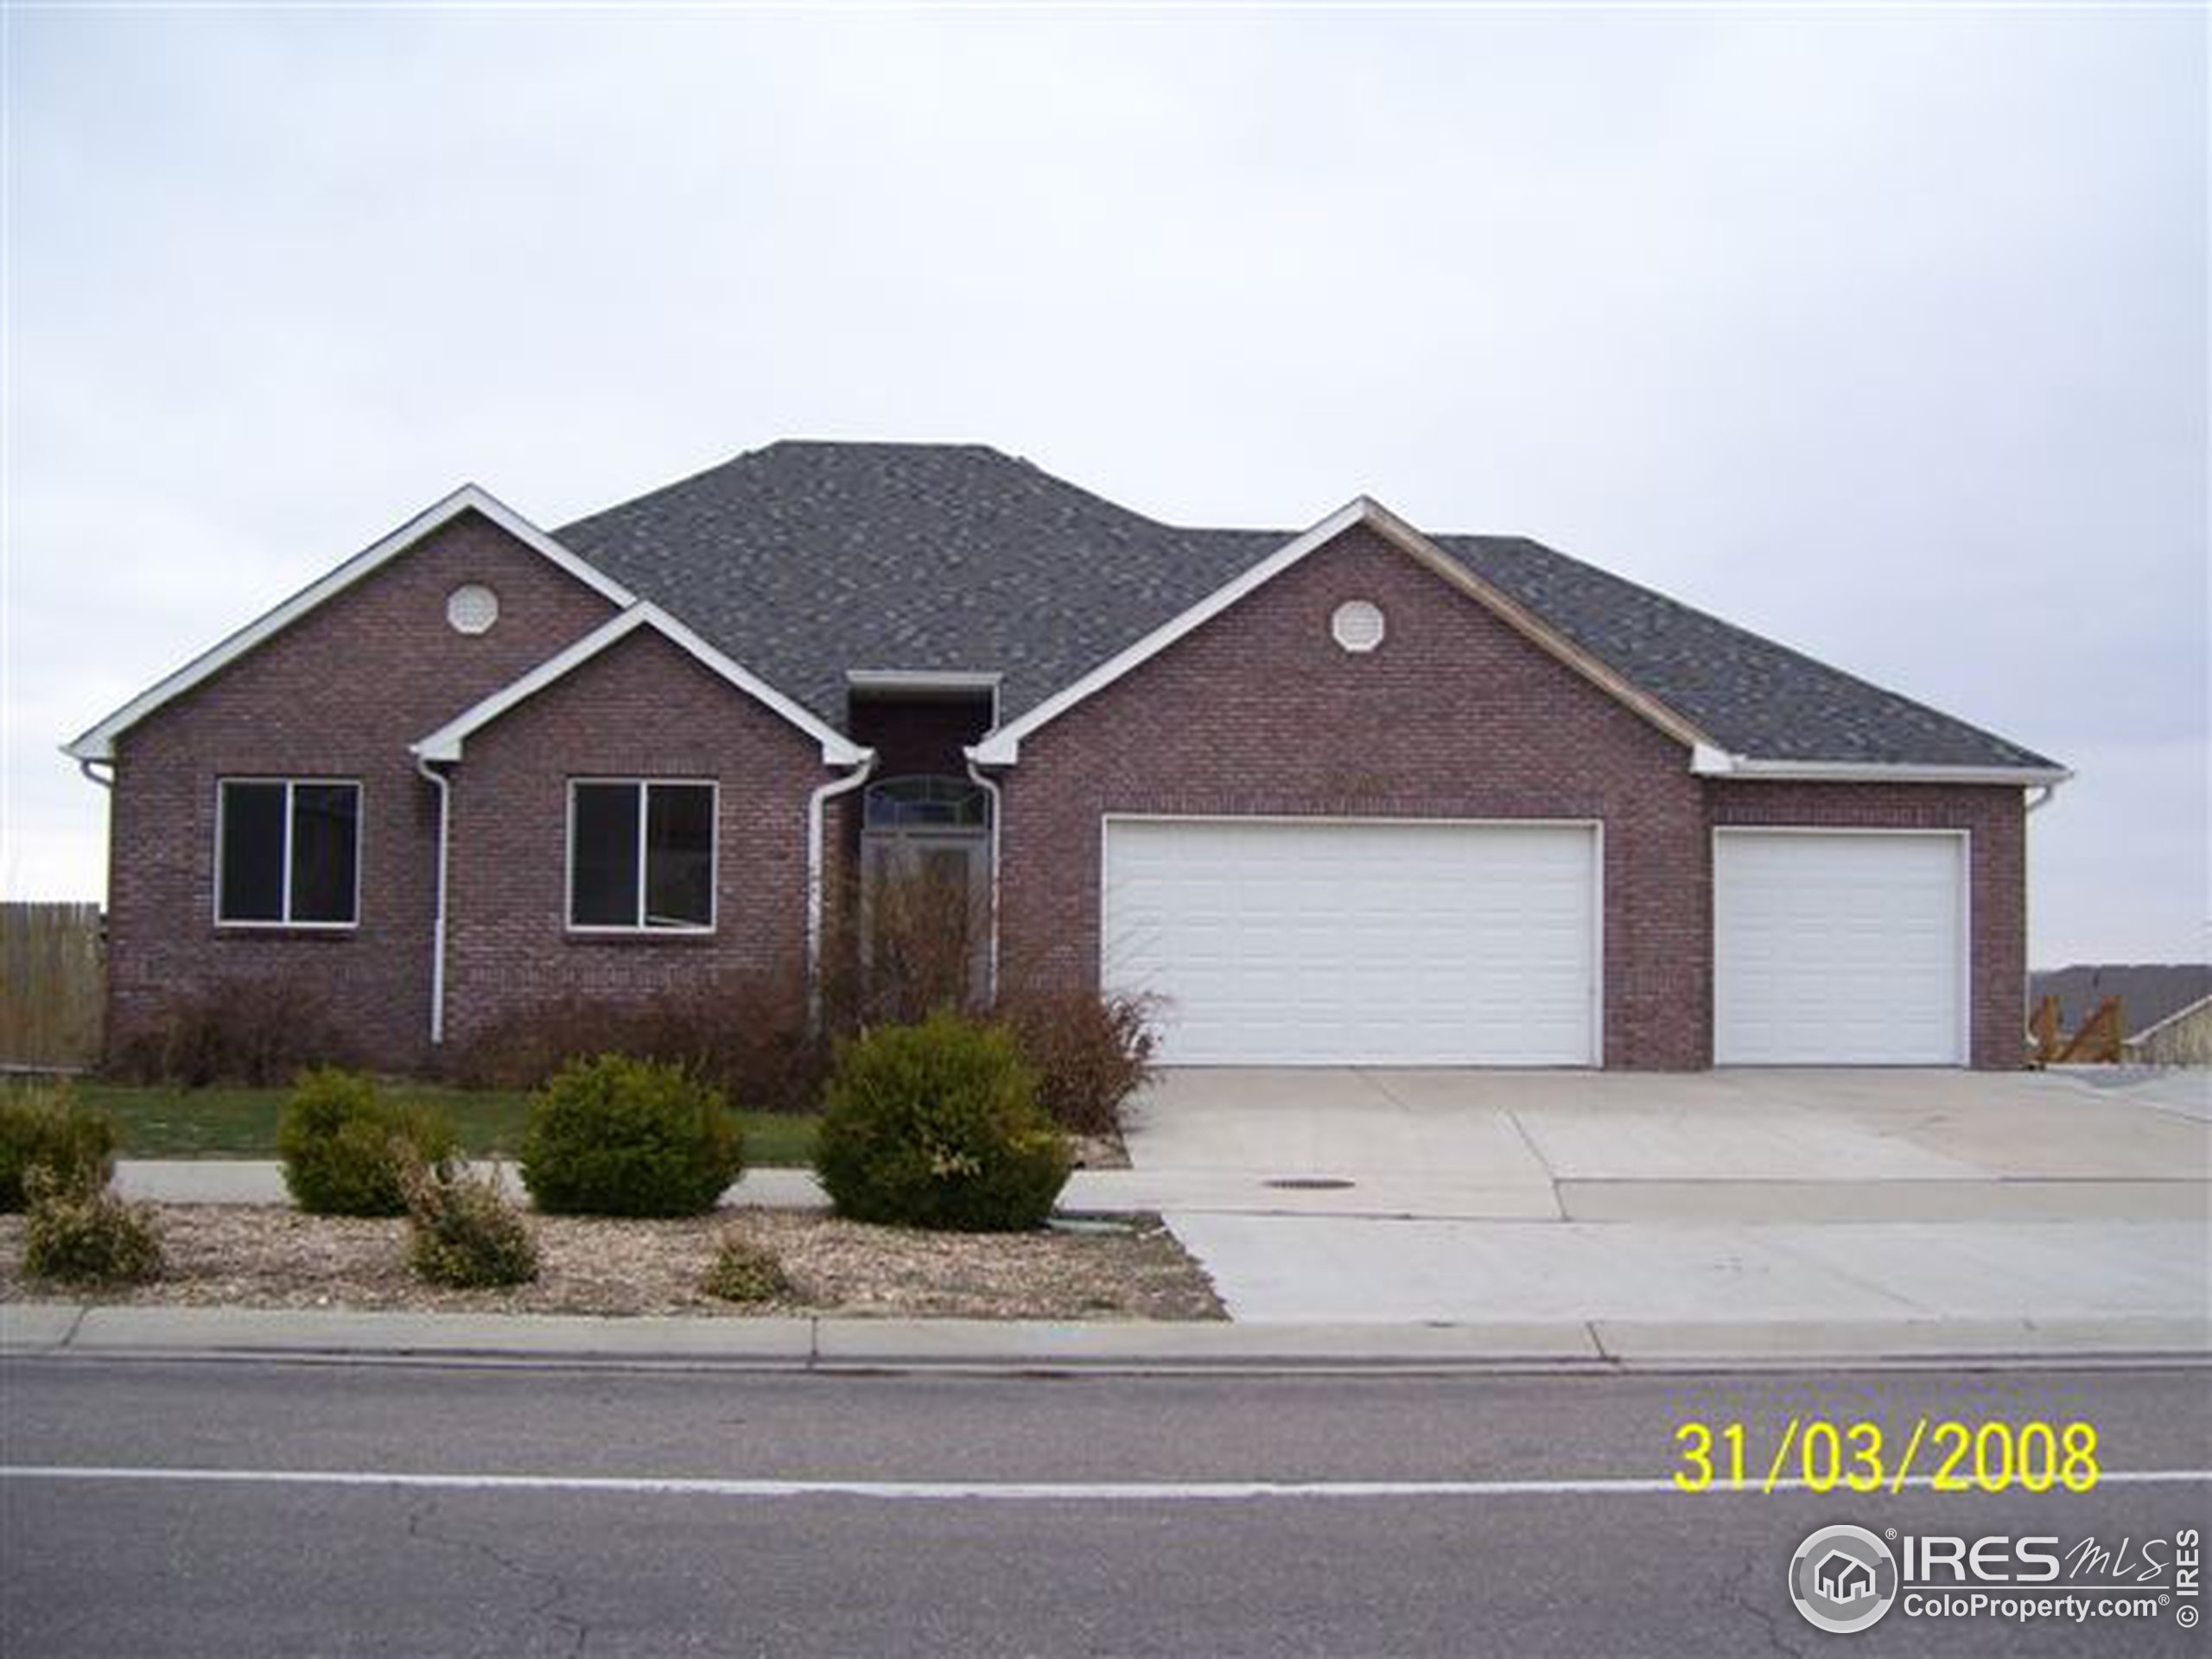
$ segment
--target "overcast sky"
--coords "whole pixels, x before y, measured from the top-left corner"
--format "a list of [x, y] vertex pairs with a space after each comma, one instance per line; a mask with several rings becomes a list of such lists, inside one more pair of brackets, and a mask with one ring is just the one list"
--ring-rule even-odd
[[11, 10], [6, 21], [5, 666], [0, 887], [8, 897], [99, 895], [106, 802], [54, 746], [465, 479], [549, 526], [782, 435], [986, 441], [1160, 518], [1298, 528], [1364, 490], [1431, 530], [1526, 532], [1996, 730], [2078, 770], [2031, 825], [2033, 960], [2196, 958], [2208, 951], [2207, 41], [2201, 10], [2047, 10], [1088, 11]]

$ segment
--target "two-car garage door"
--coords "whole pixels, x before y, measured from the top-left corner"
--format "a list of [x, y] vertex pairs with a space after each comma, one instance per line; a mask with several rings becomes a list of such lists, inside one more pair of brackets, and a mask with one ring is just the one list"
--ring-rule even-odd
[[1590, 1065], [1598, 1062], [1599, 915], [1598, 830], [1588, 824], [1109, 818], [1104, 825], [1103, 924], [1105, 983], [1158, 995], [1164, 1001], [1162, 1060], [1177, 1065]]

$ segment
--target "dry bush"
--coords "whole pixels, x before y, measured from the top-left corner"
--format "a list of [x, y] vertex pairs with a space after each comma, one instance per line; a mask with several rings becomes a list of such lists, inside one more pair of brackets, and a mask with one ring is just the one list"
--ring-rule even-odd
[[539, 1274], [540, 1258], [535, 1236], [523, 1214], [505, 1195], [496, 1177], [475, 1173], [451, 1160], [431, 1164], [410, 1156], [403, 1166], [400, 1178], [410, 1227], [409, 1263], [425, 1282], [462, 1289], [498, 1287], [533, 1282]]
[[265, 1087], [285, 1083], [303, 1068], [353, 1063], [353, 1049], [336, 1029], [322, 996], [311, 988], [291, 979], [227, 980], [169, 997], [147, 1022], [119, 1039], [110, 1056], [108, 1071], [124, 1080], [201, 1087], [220, 1082]]
[[0, 1212], [21, 1211], [28, 1205], [29, 1177], [34, 1170], [47, 1169], [70, 1188], [98, 1188], [110, 1179], [118, 1135], [111, 1118], [74, 1100], [66, 1085], [59, 1088], [29, 1088], [0, 1094]]
[[573, 1060], [611, 1053], [677, 1066], [744, 1109], [798, 1112], [815, 1109], [831, 1061], [828, 1040], [810, 1028], [803, 975], [731, 973], [636, 1001], [561, 996], [519, 1008], [493, 1021], [458, 1047], [449, 1067], [454, 1079], [467, 1088], [537, 1089]]
[[740, 1304], [767, 1302], [787, 1299], [793, 1294], [793, 1286], [774, 1251], [734, 1232], [727, 1232], [721, 1237], [715, 1258], [701, 1278], [701, 1289], [717, 1299]]
[[982, 991], [979, 968], [991, 920], [987, 896], [969, 892], [966, 885], [913, 873], [883, 876], [868, 886], [864, 904], [855, 899], [850, 881], [827, 908], [819, 1004], [824, 1026], [836, 1035], [850, 1035], [877, 1025], [916, 1023], [941, 1010], [979, 1012]]
[[1158, 1038], [1154, 1024], [1159, 1004], [1149, 997], [1068, 993], [1015, 995], [1002, 998], [995, 1013], [1013, 1030], [1024, 1058], [1037, 1077], [1037, 1101], [1062, 1128], [1081, 1135], [1106, 1135], [1118, 1132], [1118, 1106], [1151, 1076]]
[[68, 1285], [103, 1287], [143, 1283], [160, 1276], [163, 1255], [149, 1205], [126, 1204], [101, 1180], [91, 1180], [81, 1169], [60, 1172], [45, 1164], [31, 1168], [25, 1180], [29, 1201], [24, 1230], [23, 1263], [29, 1274]]

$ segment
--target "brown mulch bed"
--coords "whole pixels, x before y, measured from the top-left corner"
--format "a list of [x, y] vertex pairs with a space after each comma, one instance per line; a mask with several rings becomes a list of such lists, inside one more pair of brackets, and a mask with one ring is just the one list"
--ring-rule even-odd
[[[647, 1222], [532, 1216], [543, 1261], [538, 1282], [505, 1291], [454, 1291], [423, 1285], [405, 1265], [406, 1223], [309, 1217], [287, 1206], [152, 1205], [168, 1264], [163, 1280], [141, 1288], [99, 1292], [97, 1300], [196, 1306], [605, 1314], [820, 1314], [1067, 1319], [1220, 1319], [1224, 1314], [1205, 1274], [1154, 1218], [1139, 1218], [1128, 1231], [1001, 1235], [938, 1234], [861, 1224], [806, 1211], [734, 1210], [696, 1220]], [[795, 1288], [788, 1300], [738, 1306], [707, 1295], [698, 1286], [725, 1230], [774, 1251]], [[22, 1270], [22, 1217], [0, 1215], [0, 1301], [79, 1299], [67, 1288], [28, 1279]]]

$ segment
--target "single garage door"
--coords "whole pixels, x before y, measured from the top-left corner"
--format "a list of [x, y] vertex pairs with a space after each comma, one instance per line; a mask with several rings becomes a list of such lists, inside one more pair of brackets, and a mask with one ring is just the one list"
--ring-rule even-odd
[[1965, 837], [1955, 834], [1721, 831], [1714, 836], [1716, 1064], [1964, 1065]]
[[1108, 818], [1103, 828], [1103, 973], [1107, 986], [1165, 998], [1161, 1059], [1168, 1064], [1587, 1065], [1597, 1063], [1599, 860], [1594, 826], [1376, 821]]

